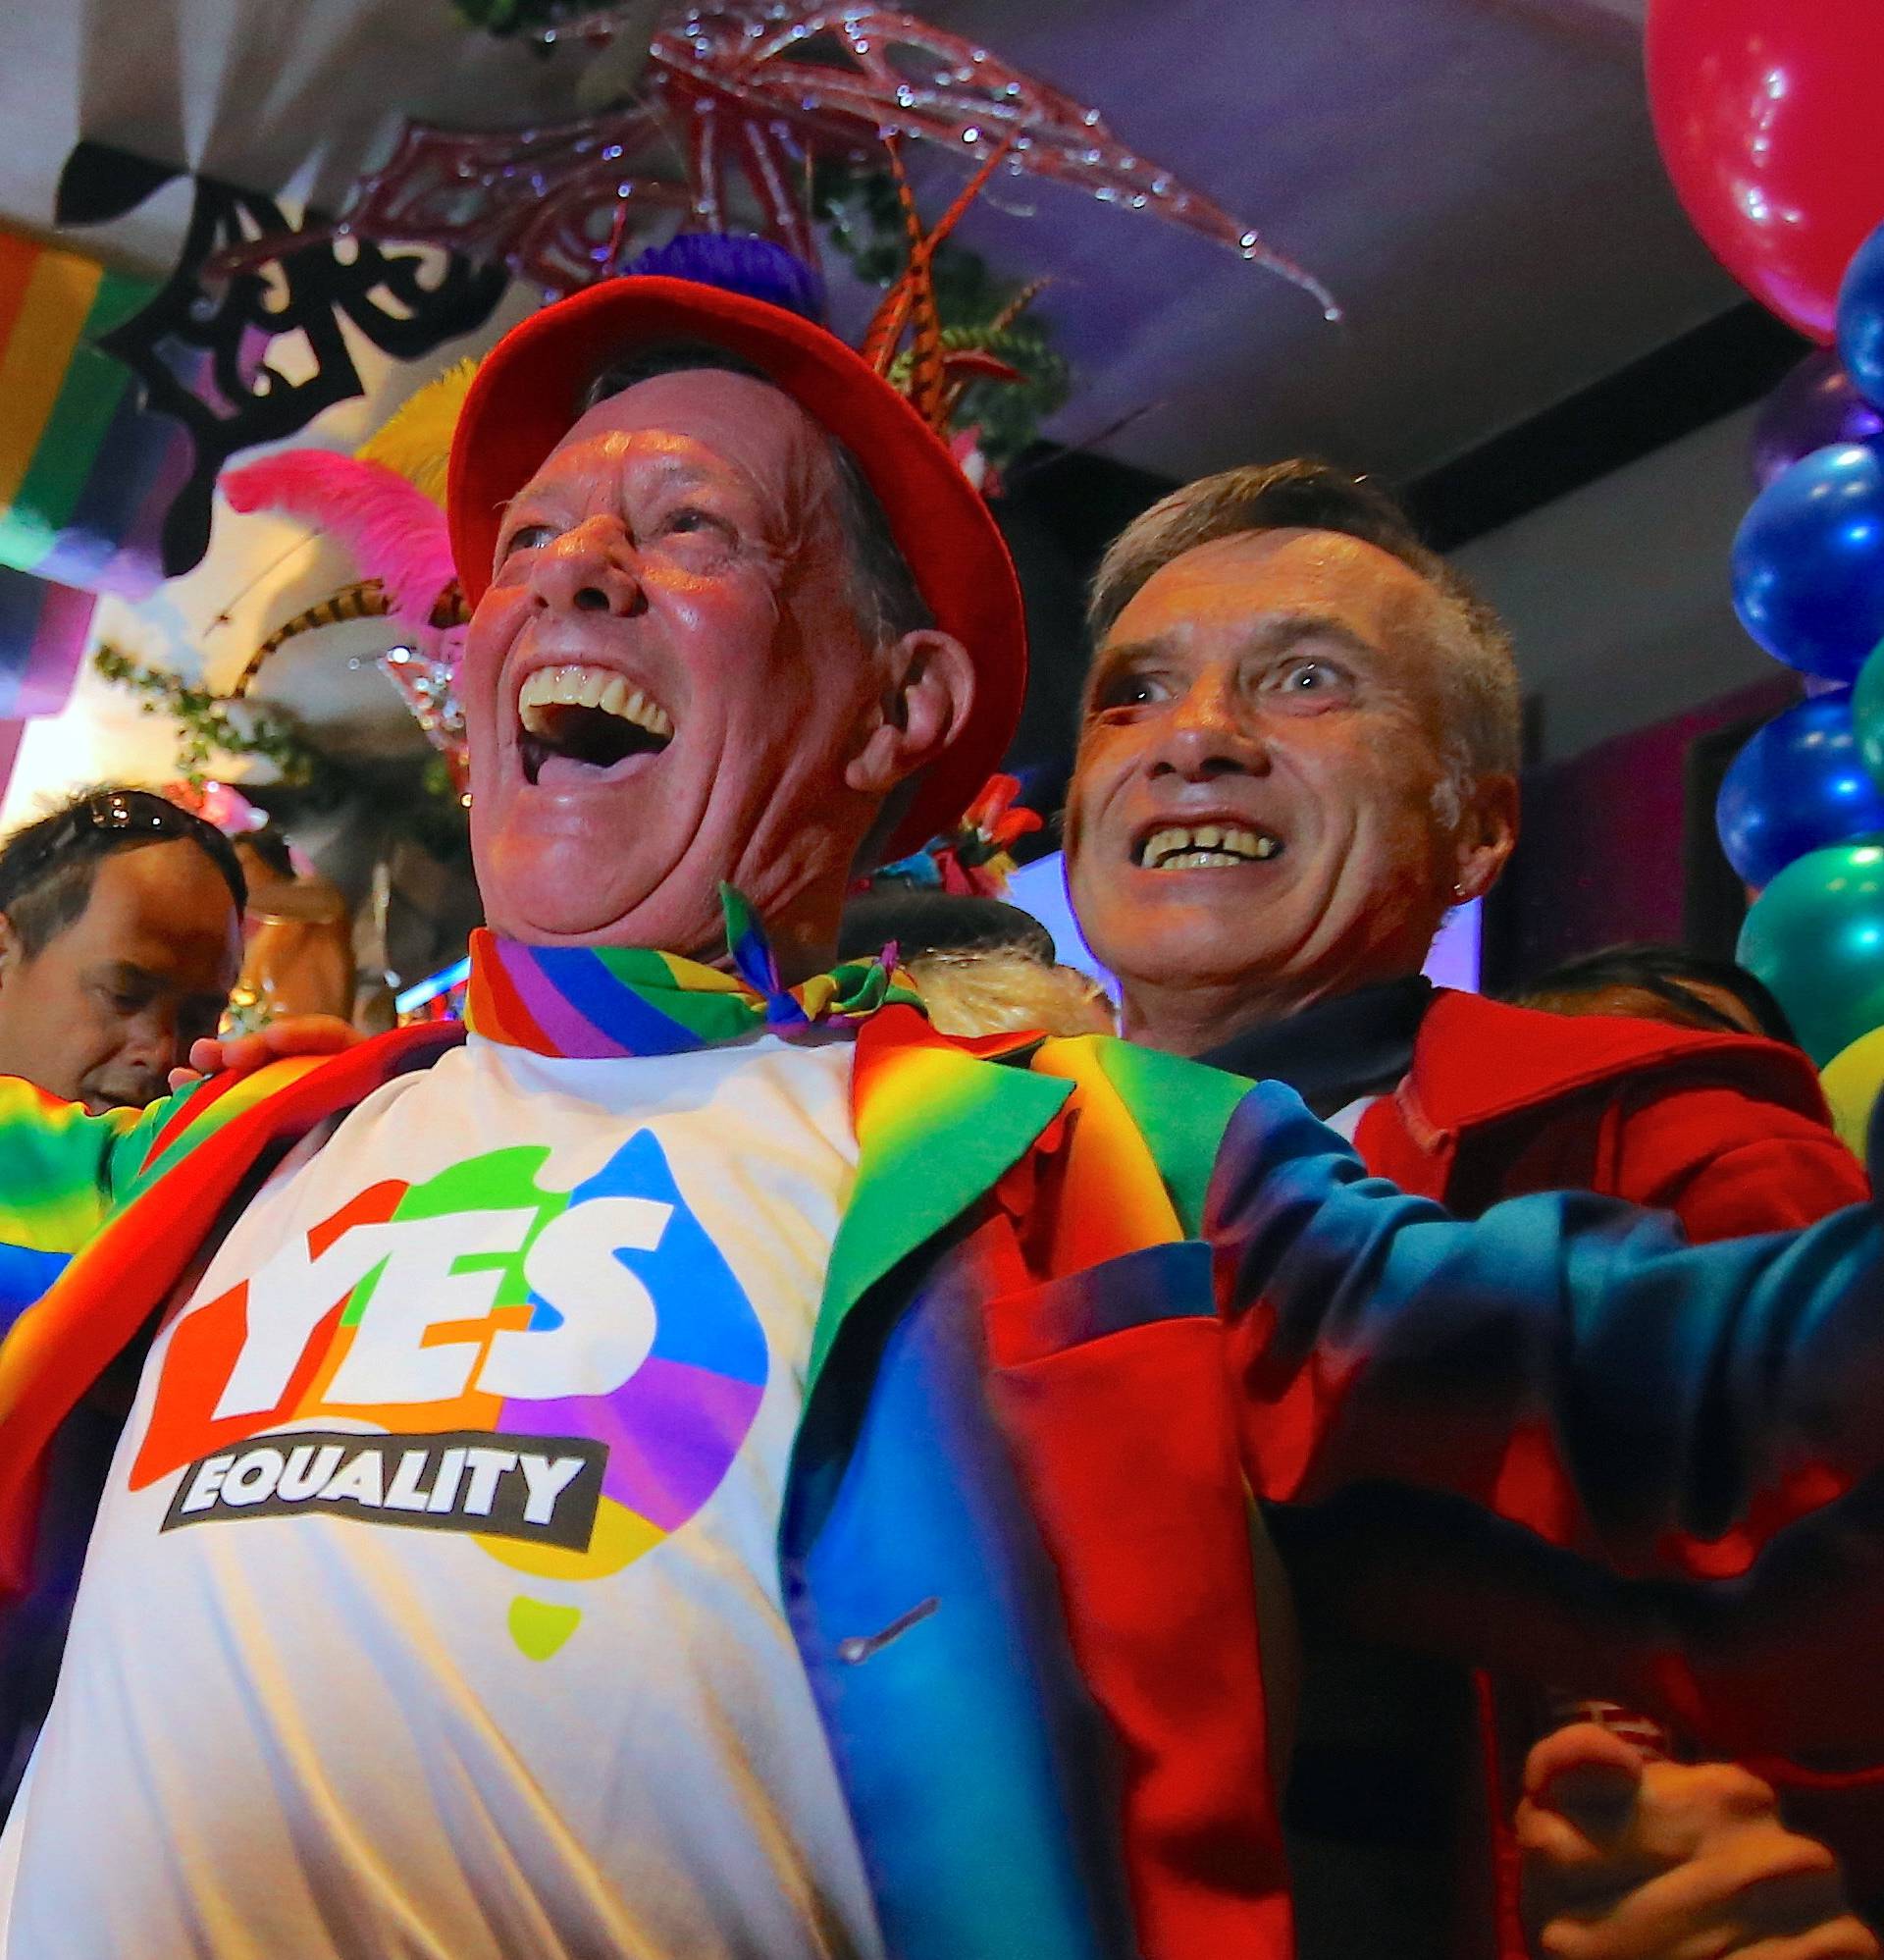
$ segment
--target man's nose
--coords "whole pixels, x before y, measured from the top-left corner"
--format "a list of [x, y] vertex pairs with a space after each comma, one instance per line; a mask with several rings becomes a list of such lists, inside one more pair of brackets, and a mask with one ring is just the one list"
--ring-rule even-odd
[[137, 1013], [127, 1026], [126, 1036], [119, 1050], [120, 1061], [130, 1070], [163, 1083], [171, 1069], [182, 1064], [179, 1017], [174, 1005], [154, 1004]]
[[540, 599], [551, 609], [628, 617], [645, 609], [646, 600], [633, 546], [620, 523], [599, 515], [560, 536], [540, 550], [531, 580]]
[[1227, 774], [1263, 773], [1268, 769], [1267, 746], [1252, 720], [1223, 682], [1206, 678], [1178, 699], [1162, 727], [1152, 773], [1171, 772], [1190, 781], [1203, 781]]

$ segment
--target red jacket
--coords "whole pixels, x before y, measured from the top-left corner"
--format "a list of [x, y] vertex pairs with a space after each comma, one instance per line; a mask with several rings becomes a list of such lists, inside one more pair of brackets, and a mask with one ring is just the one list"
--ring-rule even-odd
[[[1802, 1052], [1764, 1039], [1693, 1032], [1647, 1021], [1546, 1014], [1454, 992], [1440, 992], [1421, 1026], [1408, 1078], [1363, 1112], [1354, 1140], [1370, 1169], [1463, 1215], [1476, 1215], [1501, 1198], [1553, 1190], [1587, 1190], [1674, 1212], [1696, 1242], [1804, 1226], [1869, 1193], [1863, 1170], [1833, 1133], [1816, 1075]], [[1482, 1865], [1474, 1889], [1476, 1950], [1522, 1956], [1510, 1824], [1522, 1745], [1536, 1738], [1538, 1716], [1498, 1723], [1505, 1747], [1492, 1737], [1492, 1690], [1482, 1680], [1494, 1879], [1490, 1906], [1498, 1936], [1487, 1935]], [[1884, 1900], [1884, 1790], [1866, 1782], [1829, 1795], [1802, 1787], [1796, 1773], [1786, 1779], [1788, 1817], [1838, 1844], [1858, 1898]]]
[[1677, 1213], [1691, 1240], [1707, 1241], [1801, 1226], [1869, 1194], [1863, 1171], [1834, 1134], [1816, 1075], [1802, 1052], [1761, 1038], [1708, 1033], [1646, 1021], [1541, 1013], [1456, 992], [1439, 992], [1422, 1025], [1410, 1073], [1395, 1094], [1373, 1103], [1359, 1122], [1355, 1144], [1370, 1167], [1414, 1193], [1439, 1198], [1458, 1213], [1474, 1215], [1500, 1198], [1549, 1190], [1586, 1189]]

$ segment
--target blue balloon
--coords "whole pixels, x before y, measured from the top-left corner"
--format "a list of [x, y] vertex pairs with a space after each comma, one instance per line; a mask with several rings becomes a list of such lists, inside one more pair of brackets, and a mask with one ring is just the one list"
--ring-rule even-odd
[[1821, 847], [1884, 831], [1884, 792], [1867, 771], [1859, 750], [1849, 691], [1841, 690], [1798, 704], [1758, 730], [1739, 753], [1723, 777], [1717, 805], [1717, 827], [1722, 846], [1737, 874], [1749, 885], [1763, 889], [1786, 865]]
[[1874, 406], [1884, 406], [1884, 225], [1873, 232], [1853, 258], [1840, 288], [1837, 312], [1838, 355], [1860, 396]]
[[1795, 668], [1849, 683], [1884, 634], [1884, 438], [1879, 442], [1831, 446], [1811, 452], [1777, 477], [1752, 504], [1733, 544], [1732, 568], [1735, 609], [1749, 633], [1772, 656]]

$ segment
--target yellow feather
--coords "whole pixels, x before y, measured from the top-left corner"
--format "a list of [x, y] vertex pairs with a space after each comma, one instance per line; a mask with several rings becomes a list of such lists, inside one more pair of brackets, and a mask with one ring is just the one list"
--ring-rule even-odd
[[444, 504], [452, 435], [467, 392], [477, 370], [477, 360], [466, 357], [413, 395], [356, 453], [359, 458], [391, 468], [435, 502]]

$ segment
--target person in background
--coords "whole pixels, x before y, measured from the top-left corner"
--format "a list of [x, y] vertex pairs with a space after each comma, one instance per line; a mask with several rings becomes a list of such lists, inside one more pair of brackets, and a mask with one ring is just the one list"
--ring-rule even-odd
[[169, 1072], [186, 1057], [194, 1040], [214, 1034], [239, 969], [246, 881], [232, 845], [214, 826], [150, 790], [109, 787], [92, 791], [13, 834], [0, 849], [0, 1074], [22, 1076], [60, 1100], [81, 1102], [89, 1113], [148, 1104], [164, 1094]]
[[869, 891], [847, 904], [837, 943], [841, 959], [870, 959], [892, 946], [922, 996], [932, 1025], [944, 1033], [967, 1036], [1031, 1031], [1062, 1036], [1115, 1032], [1114, 1010], [1103, 990], [1077, 970], [1059, 964], [1051, 935], [1030, 914], [1001, 900], [980, 896], [887, 889]]
[[[1094, 653], [1065, 827], [1071, 892], [1086, 940], [1122, 985], [1123, 1033], [1141, 1044], [1295, 1086], [1316, 1113], [1352, 1138], [1369, 1169], [1467, 1216], [1521, 1192], [1587, 1189], [1672, 1210], [1698, 1241], [1806, 1224], [1865, 1194], [1863, 1172], [1830, 1131], [1817, 1080], [1804, 1054], [1742, 1031], [1566, 1018], [1432, 987], [1420, 971], [1446, 912], [1494, 884], [1516, 841], [1520, 693], [1510, 645], [1498, 622], [1381, 492], [1321, 463], [1295, 461], [1216, 475], [1175, 492], [1132, 524], [1106, 554], [1091, 598]], [[1556, 1713], [1421, 1657], [1420, 1600], [1439, 1599], [1452, 1621], [1476, 1583], [1441, 1505], [1354, 1501], [1334, 1510], [1276, 1508], [1272, 1522], [1299, 1600], [1309, 1666], [1288, 1813], [1304, 1956], [1462, 1955], [1524, 1950], [1509, 1855], [1491, 1856], [1518, 1796], [1521, 1750], [1551, 1726]], [[1358, 1598], [1357, 1573], [1408, 1575]]]
[[[144, 1107], [181, 1083], [231, 1064], [245, 1071], [282, 1055], [333, 1053], [351, 1041], [345, 1023], [311, 1011], [278, 1021], [265, 1033], [224, 1043], [217, 1032], [242, 965], [250, 869], [280, 876], [287, 848], [277, 837], [234, 845], [215, 825], [149, 789], [108, 785], [87, 792], [13, 833], [0, 848], [0, 1074], [21, 1077], [59, 1101], [81, 1103], [89, 1114]], [[85, 1507], [102, 1486], [124, 1417], [124, 1382], [107, 1379], [73, 1411], [58, 1443], [52, 1478], [66, 1501], [48, 1513], [41, 1535], [39, 1582], [28, 1606], [0, 1622], [0, 1817], [9, 1808], [50, 1700], [85, 1544]], [[4, 1332], [64, 1266], [65, 1259], [0, 1241], [0, 1332]]]
[[[147, 1104], [164, 1094], [168, 1077], [199, 1040], [214, 1036], [240, 964], [247, 884], [234, 848], [216, 827], [152, 791], [104, 786], [15, 831], [0, 848], [0, 1074], [23, 1077], [59, 1101], [82, 1103], [90, 1114]], [[84, 1534], [54, 1517], [43, 1539], [43, 1581], [30, 1612], [8, 1620], [0, 1650], [0, 1814], [9, 1803], [48, 1704], [82, 1553]], [[61, 1488], [90, 1491], [100, 1487], [123, 1414], [109, 1388], [76, 1409], [62, 1437], [56, 1474]], [[65, 1261], [0, 1245], [0, 1326], [36, 1295]]]
[[265, 1026], [291, 1016], [347, 1017], [353, 1004], [355, 979], [349, 912], [343, 894], [326, 877], [296, 869], [287, 837], [271, 827], [241, 835], [235, 841], [248, 881], [250, 930], [231, 1019], [240, 1026]]
[[1797, 1047], [1797, 1037], [1782, 1006], [1760, 980], [1734, 962], [1693, 953], [1681, 946], [1647, 942], [1615, 946], [1566, 962], [1524, 985], [1514, 996], [1519, 1004], [1558, 1014], [1629, 1017], [1714, 1033], [1756, 1034]]

